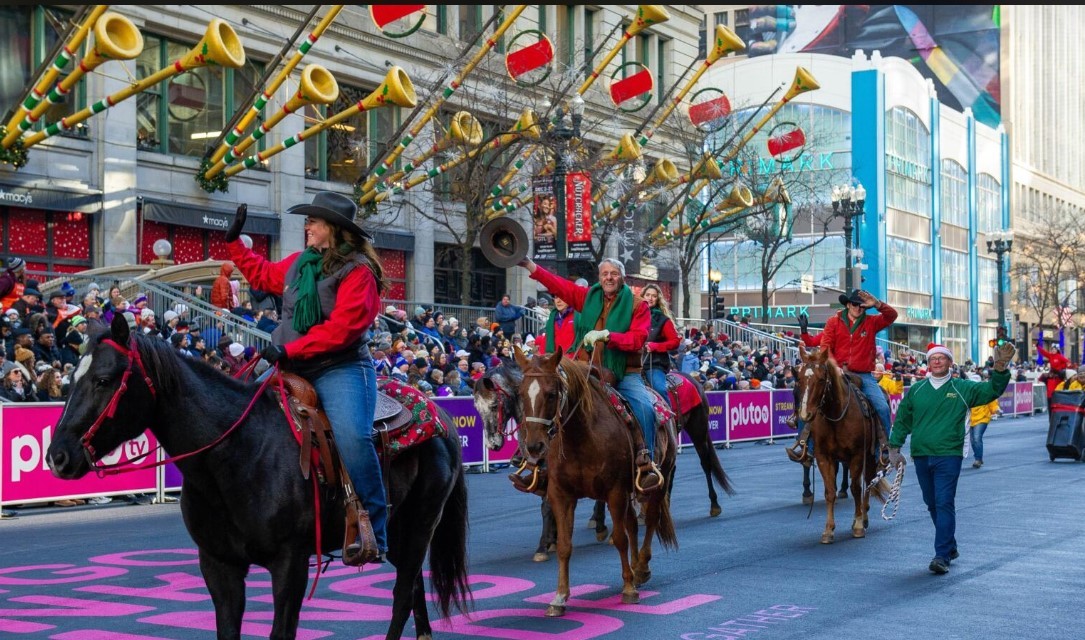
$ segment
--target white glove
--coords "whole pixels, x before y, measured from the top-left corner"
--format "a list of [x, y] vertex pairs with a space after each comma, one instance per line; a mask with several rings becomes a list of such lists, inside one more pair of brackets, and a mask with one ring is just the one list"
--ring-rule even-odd
[[901, 465], [906, 465], [906, 461], [904, 457], [901, 453], [899, 447], [889, 448], [889, 461], [890, 467], [895, 468]]
[[583, 340], [583, 346], [589, 347], [593, 347], [596, 342], [599, 341], [607, 342], [609, 339], [609, 330], [604, 329], [600, 330], [592, 330], [586, 333]]

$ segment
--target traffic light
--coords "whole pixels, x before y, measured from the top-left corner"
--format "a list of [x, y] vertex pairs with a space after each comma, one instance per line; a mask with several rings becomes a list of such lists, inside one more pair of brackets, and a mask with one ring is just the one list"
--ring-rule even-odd
[[1005, 326], [999, 326], [996, 331], [996, 338], [992, 339], [988, 341], [989, 346], [993, 348], [1000, 345], [1011, 342], [1007, 334]]
[[721, 294], [717, 294], [715, 300], [715, 318], [725, 318], [728, 312], [727, 307], [724, 296]]

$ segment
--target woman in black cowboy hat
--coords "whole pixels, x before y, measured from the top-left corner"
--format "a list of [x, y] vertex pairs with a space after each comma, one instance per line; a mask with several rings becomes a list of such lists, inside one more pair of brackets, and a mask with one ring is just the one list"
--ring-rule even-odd
[[246, 217], [246, 205], [241, 205], [226, 235], [231, 258], [253, 288], [283, 296], [281, 322], [272, 334], [272, 344], [261, 353], [264, 359], [311, 381], [333, 428], [336, 442], [353, 484], [369, 516], [379, 555], [363, 560], [381, 562], [387, 549], [387, 503], [377, 454], [371, 437], [377, 390], [375, 369], [363, 336], [372, 325], [380, 308], [380, 294], [386, 289], [381, 263], [370, 242], [371, 236], [354, 222], [357, 207], [351, 199], [329, 191], [316, 194], [312, 203], [293, 206], [286, 213], [305, 216], [305, 250], [273, 263], [252, 252], [239, 239]]

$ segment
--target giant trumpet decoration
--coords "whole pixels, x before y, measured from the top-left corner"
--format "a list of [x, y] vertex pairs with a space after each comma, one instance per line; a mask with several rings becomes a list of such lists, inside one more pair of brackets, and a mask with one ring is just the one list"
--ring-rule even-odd
[[9, 147], [24, 132], [30, 129], [51, 106], [61, 102], [76, 84], [88, 73], [109, 60], [129, 60], [138, 57], [144, 46], [142, 35], [134, 24], [128, 18], [116, 13], [108, 12], [101, 15], [93, 24], [94, 46], [71, 73], [52, 88], [44, 98], [39, 100], [15, 128], [10, 129], [4, 140], [4, 147]]
[[[673, 186], [677, 184], [680, 178], [677, 166], [673, 161], [667, 158], [659, 158], [644, 181], [639, 185], [641, 193], [646, 189]], [[593, 217], [596, 222], [603, 222], [611, 220], [615, 217], [614, 212], [620, 209], [623, 202], [619, 199], [611, 202]]]
[[476, 148], [435, 168], [430, 169], [426, 173], [411, 179], [405, 185], [379, 192], [375, 190], [366, 191], [359, 200], [359, 204], [365, 204], [373, 201], [381, 202], [387, 199], [392, 193], [401, 193], [443, 173], [482, 153], [490, 151], [524, 138], [538, 140], [541, 136], [541, 131], [534, 111], [526, 107], [511, 130], [497, 136], [484, 146]]
[[435, 155], [444, 151], [455, 145], [467, 147], [476, 147], [482, 142], [484, 135], [482, 125], [473, 115], [466, 111], [460, 111], [453, 116], [448, 129], [444, 134], [432, 147], [413, 159], [400, 170], [388, 178], [388, 182], [395, 183], [413, 171]]
[[649, 237], [654, 240], [664, 233], [670, 221], [679, 217], [682, 211], [687, 205], [695, 200], [697, 195], [708, 185], [710, 181], [722, 179], [722, 172], [718, 163], [711, 154], [705, 153], [697, 164], [693, 167], [690, 172], [679, 179], [676, 184], [680, 185], [690, 182], [695, 182], [695, 186], [690, 191], [685, 200], [678, 203], [667, 214], [656, 229], [651, 232]]
[[414, 86], [407, 74], [401, 67], [393, 66], [386, 75], [380, 86], [354, 105], [316, 124], [268, 149], [247, 158], [241, 163], [231, 166], [225, 170], [225, 176], [232, 176], [269, 158], [359, 113], [391, 105], [412, 108], [416, 104], [417, 98]]
[[578, 90], [578, 94], [583, 95], [592, 85], [600, 74], [630, 40], [644, 30], [655, 24], [660, 24], [670, 19], [670, 15], [663, 5], [639, 5], [635, 19], [623, 35], [618, 43], [595, 68]]
[[367, 178], [360, 190], [364, 193], [372, 191], [377, 183], [394, 164], [407, 147], [420, 133], [424, 127], [437, 113], [446, 100], [455, 92], [465, 78], [497, 44], [503, 35], [526, 9], [528, 5], [517, 5], [509, 14], [469, 62], [464, 67], [461, 71], [449, 84], [421, 118], [412, 127]]
[[120, 91], [105, 98], [82, 110], [49, 125], [45, 129], [26, 138], [25, 146], [30, 147], [95, 115], [171, 77], [199, 67], [214, 65], [232, 68], [241, 68], [245, 61], [245, 53], [241, 42], [233, 28], [223, 20], [216, 18], [210, 22], [201, 41], [184, 56], [160, 71]]
[[[300, 62], [303, 57], [312, 47], [341, 11], [344, 5], [332, 5], [329, 11], [311, 32], [279, 73], [257, 99], [246, 114], [226, 136], [223, 142], [210, 158], [211, 166], [206, 173], [206, 177], [212, 177], [222, 170], [229, 161], [223, 162], [224, 158], [234, 144], [243, 136], [243, 132], [259, 114]], [[241, 150], [232, 154], [235, 159], [241, 157]]]
[[226, 152], [219, 163], [213, 166], [205, 172], [205, 178], [212, 178], [233, 162], [243, 157], [244, 152], [253, 144], [265, 136], [269, 131], [286, 117], [299, 109], [311, 105], [331, 105], [339, 97], [339, 87], [333, 75], [323, 66], [316, 64], [310, 64], [303, 69], [298, 90], [281, 108], [239, 144]]
[[13, 115], [6, 127], [7, 133], [0, 144], [5, 149], [9, 148], [30, 125], [25, 123], [25, 117], [43, 100], [61, 72], [74, 57], [74, 51], [78, 50], [87, 36], [102, 14], [106, 12], [108, 5], [98, 5], [93, 8], [63, 47], [53, 63]]

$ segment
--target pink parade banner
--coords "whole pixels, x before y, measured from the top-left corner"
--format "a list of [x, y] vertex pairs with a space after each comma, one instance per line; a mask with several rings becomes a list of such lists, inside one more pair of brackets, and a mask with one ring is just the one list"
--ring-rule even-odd
[[[26, 404], [5, 404], [0, 411], [0, 479], [0, 501], [7, 504], [58, 500], [72, 497], [151, 492], [156, 489], [156, 472], [154, 468], [103, 477], [91, 473], [79, 480], [62, 480], [54, 477], [46, 464], [45, 455], [51, 442], [54, 428], [62, 413], [63, 405], [58, 403], [30, 403]], [[106, 465], [153, 458], [140, 458], [149, 454], [154, 457], [157, 443], [151, 434], [146, 432], [135, 439], [128, 441], [104, 457], [102, 462]]]
[[734, 391], [727, 393], [727, 402], [726, 415], [728, 440], [732, 442], [746, 440], [768, 438], [772, 435], [771, 413], [771, 391]]
[[1014, 389], [1014, 398], [1013, 413], [1018, 415], [1022, 414], [1031, 415], [1035, 408], [1033, 403], [1034, 397], [1033, 388], [1034, 384], [1027, 382], [1022, 383], [1014, 383], [1011, 385]]

